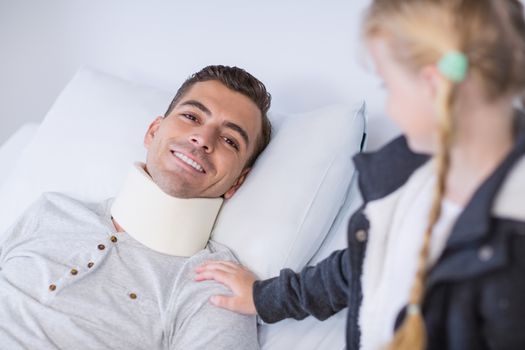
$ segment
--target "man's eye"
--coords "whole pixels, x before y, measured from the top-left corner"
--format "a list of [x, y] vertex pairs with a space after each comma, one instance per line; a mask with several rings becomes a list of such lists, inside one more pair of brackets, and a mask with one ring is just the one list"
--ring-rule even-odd
[[237, 150], [239, 150], [239, 147], [237, 143], [231, 139], [226, 137], [224, 137], [224, 141], [230, 146], [236, 149]]
[[182, 114], [183, 117], [190, 120], [195, 121], [199, 120], [194, 116], [190, 114]]

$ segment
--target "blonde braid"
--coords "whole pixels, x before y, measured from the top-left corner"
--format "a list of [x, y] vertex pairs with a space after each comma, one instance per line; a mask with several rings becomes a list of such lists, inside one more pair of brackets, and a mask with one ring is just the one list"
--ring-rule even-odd
[[453, 112], [455, 89], [452, 82], [443, 79], [438, 92], [437, 106], [440, 125], [439, 130], [439, 136], [440, 142], [438, 152], [436, 156], [437, 178], [432, 205], [429, 216], [429, 221], [424, 236], [422, 247], [419, 256], [417, 270], [411, 290], [407, 312], [405, 319], [403, 323], [395, 334], [393, 339], [389, 346], [390, 350], [423, 350], [426, 346], [426, 332], [425, 325], [421, 310], [421, 306], [424, 299], [427, 267], [427, 264], [430, 252], [430, 246], [433, 229], [441, 214], [441, 204], [442, 200], [445, 195], [447, 175], [450, 162], [450, 149], [453, 137]]

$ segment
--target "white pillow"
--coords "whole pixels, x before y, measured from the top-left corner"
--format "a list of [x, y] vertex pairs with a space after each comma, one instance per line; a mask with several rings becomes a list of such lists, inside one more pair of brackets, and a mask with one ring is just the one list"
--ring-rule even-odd
[[248, 266], [261, 278], [274, 277], [284, 266], [297, 270], [305, 266], [320, 247], [345, 200], [347, 192], [354, 173], [352, 155], [360, 150], [364, 127], [364, 102], [356, 108], [341, 106], [331, 106], [312, 112], [284, 118], [268, 147], [260, 157], [245, 183], [223, 208], [215, 226], [213, 238], [231, 248], [243, 264]]
[[[358, 114], [341, 107], [333, 107], [303, 115], [271, 118], [278, 121], [274, 139], [240, 190], [222, 209], [214, 239], [231, 247], [241, 260], [263, 277], [276, 272], [283, 266], [300, 267], [310, 259], [326, 234], [341, 204], [353, 172], [351, 157], [359, 148], [363, 132], [363, 107]], [[175, 92], [167, 92], [131, 83], [88, 69], [82, 69], [63, 91], [47, 115], [34, 138], [25, 150], [9, 178], [0, 189], [0, 232], [4, 232], [31, 202], [45, 191], [59, 191], [84, 201], [100, 201], [116, 194], [133, 161], [145, 159], [143, 136], [150, 122], [157, 116], [163, 114]]]
[[143, 138], [149, 124], [170, 102], [173, 94], [147, 87], [136, 85], [102, 73], [83, 68], [72, 80], [62, 92], [49, 111], [31, 142], [24, 151], [10, 176], [0, 189], [0, 232], [4, 232], [9, 225], [43, 192], [54, 191], [62, 192], [84, 201], [99, 201], [115, 195], [119, 189], [133, 161], [145, 159], [145, 150], [143, 146]]

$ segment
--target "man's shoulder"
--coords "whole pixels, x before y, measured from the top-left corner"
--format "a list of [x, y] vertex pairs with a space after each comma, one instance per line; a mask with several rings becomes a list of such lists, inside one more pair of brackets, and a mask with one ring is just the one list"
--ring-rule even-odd
[[237, 262], [238, 261], [230, 249], [223, 245], [213, 241], [209, 241], [205, 249], [186, 259], [180, 275], [176, 283], [181, 287], [184, 286], [184, 288], [175, 288], [178, 294], [181, 294], [193, 300], [200, 298], [207, 301], [210, 296], [218, 293], [221, 294], [227, 292], [228, 290], [225, 286], [215, 281], [210, 281], [198, 282], [194, 281], [195, 269], [200, 265], [208, 261], [217, 261], [221, 260]]
[[67, 232], [70, 237], [79, 232], [79, 227], [88, 230], [95, 225], [103, 223], [101, 219], [102, 206], [86, 203], [61, 193], [51, 192], [47, 192], [40, 195], [20, 216], [2, 236], [2, 244], [6, 247], [22, 239], [26, 241], [38, 237], [48, 240], [57, 239], [62, 242], [64, 238], [63, 233]]
[[67, 194], [59, 192], [44, 192], [39, 197], [36, 202], [42, 205], [55, 206], [60, 208], [63, 207], [70, 207], [74, 206], [83, 207], [91, 207], [95, 204], [82, 201]]
[[212, 260], [216, 261], [219, 260], [224, 260], [229, 261], [238, 262], [238, 260], [232, 251], [226, 246], [222, 244], [212, 240], [210, 240], [205, 248], [189, 258], [187, 263], [188, 265], [197, 266], [207, 261]]
[[[215, 295], [231, 295], [231, 291], [227, 287], [216, 281], [210, 280], [199, 282], [195, 281], [195, 268], [206, 261], [219, 260], [238, 261], [228, 247], [214, 241], [210, 241], [205, 249], [187, 259], [182, 274], [176, 283], [170, 309], [171, 315], [170, 319], [173, 324], [171, 328], [177, 330], [175, 343], [186, 349], [186, 341], [194, 341], [196, 336], [204, 344], [212, 344], [219, 349], [230, 348], [235, 344], [244, 349], [258, 349], [255, 317], [242, 315], [220, 308], [213, 306], [208, 299]], [[202, 324], [206, 324], [206, 332], [203, 332]]]
[[110, 202], [110, 200], [97, 203], [93, 202], [86, 202], [63, 193], [55, 192], [45, 192], [35, 201], [26, 214], [34, 213], [34, 211], [39, 211], [39, 219], [53, 218], [57, 218], [63, 221], [67, 221], [71, 220], [76, 221], [89, 221], [95, 218], [98, 218], [107, 214]]
[[48, 213], [51, 213], [59, 211], [64, 211], [64, 209], [71, 206], [71, 204], [78, 206], [74, 199], [63, 194], [55, 192], [45, 192], [40, 195], [24, 210], [19, 219], [19, 221], [41, 219], [47, 217]]

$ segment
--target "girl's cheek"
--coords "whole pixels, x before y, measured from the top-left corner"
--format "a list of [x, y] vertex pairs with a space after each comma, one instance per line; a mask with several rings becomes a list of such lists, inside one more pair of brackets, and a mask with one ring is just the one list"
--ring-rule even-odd
[[390, 96], [387, 103], [386, 110], [388, 117], [395, 122], [398, 126], [402, 126], [403, 122], [402, 117], [400, 112], [399, 103], [394, 97]]

